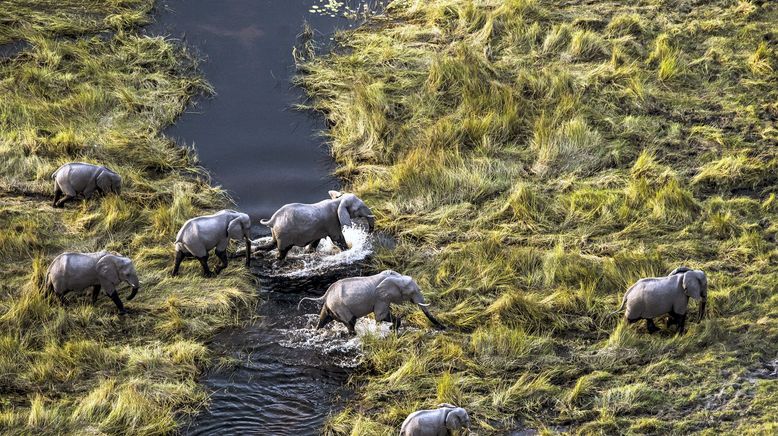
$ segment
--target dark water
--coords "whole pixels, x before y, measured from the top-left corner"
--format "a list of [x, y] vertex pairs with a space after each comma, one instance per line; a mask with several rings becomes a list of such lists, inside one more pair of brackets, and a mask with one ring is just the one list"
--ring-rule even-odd
[[[338, 181], [332, 176], [333, 164], [319, 132], [325, 128], [323, 120], [291, 108], [302, 99], [302, 92], [289, 83], [294, 71], [291, 53], [305, 19], [315, 31], [315, 40], [325, 45], [336, 28], [354, 27], [355, 21], [308, 12], [315, 5], [322, 10], [323, 0], [163, 0], [149, 32], [183, 39], [184, 44], [206, 60], [200, 67], [217, 94], [214, 98], [202, 99], [165, 132], [182, 144], [195, 145], [201, 164], [210, 171], [214, 181], [231, 193], [239, 209], [250, 214], [254, 223], [272, 214], [278, 207], [291, 202], [314, 202], [326, 198], [328, 189], [337, 189]], [[291, 435], [317, 434], [328, 414], [335, 412], [348, 392], [343, 386], [355, 361], [358, 345], [336, 329], [324, 333], [312, 331], [316, 309], [309, 307], [299, 313], [295, 306], [302, 295], [322, 294], [335, 279], [358, 274], [358, 266], [337, 265], [341, 258], [345, 264], [354, 260], [342, 254], [321, 262], [302, 257], [295, 260], [304, 273], [279, 276], [270, 268], [268, 259], [255, 261], [254, 273], [260, 277], [263, 302], [258, 308], [261, 321], [250, 327], [222, 332], [212, 343], [213, 350], [237, 363], [211, 370], [200, 379], [210, 394], [210, 405], [182, 431], [191, 435], [232, 434]]]
[[315, 0], [164, 0], [157, 19], [156, 31], [183, 38], [185, 43], [206, 59], [201, 68], [207, 79], [216, 90], [216, 98], [202, 100], [167, 130], [165, 134], [184, 144], [194, 144], [202, 165], [210, 170], [215, 183], [229, 191], [242, 210], [250, 215], [254, 221], [269, 216], [282, 205], [291, 202], [314, 202], [326, 198], [328, 189], [337, 189], [338, 183], [332, 175], [333, 165], [319, 132], [325, 127], [322, 119], [291, 109], [302, 100], [302, 91], [289, 84], [294, 71], [291, 52], [305, 19], [316, 31], [316, 39], [325, 43], [336, 28], [344, 28], [354, 24], [343, 18], [334, 18], [308, 12], [312, 5], [322, 4]]

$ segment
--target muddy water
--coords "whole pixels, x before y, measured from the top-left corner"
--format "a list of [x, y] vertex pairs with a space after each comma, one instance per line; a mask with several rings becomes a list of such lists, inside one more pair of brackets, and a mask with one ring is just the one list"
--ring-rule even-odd
[[[165, 132], [182, 144], [194, 145], [203, 166], [209, 170], [215, 182], [230, 192], [241, 210], [250, 214], [254, 223], [270, 215], [283, 204], [293, 202], [314, 202], [327, 198], [327, 191], [339, 187], [332, 175], [333, 165], [319, 132], [325, 127], [322, 120], [291, 108], [303, 98], [301, 92], [289, 83], [294, 71], [291, 53], [305, 20], [310, 24], [321, 47], [326, 45], [335, 29], [357, 26], [358, 21], [341, 17], [344, 10], [364, 7], [364, 1], [334, 2], [327, 0], [162, 0], [149, 32], [179, 38], [204, 61], [200, 68], [217, 93], [213, 98], [201, 99]], [[299, 435], [317, 434], [327, 416], [335, 411], [350, 392], [343, 386], [351, 369], [359, 363], [359, 338], [348, 338], [344, 328], [333, 324], [324, 331], [314, 331], [317, 308], [309, 304], [298, 312], [295, 305], [303, 295], [321, 294], [336, 279], [360, 274], [372, 245], [363, 231], [351, 229], [345, 236], [353, 249], [343, 253], [324, 242], [316, 253], [291, 252], [286, 266], [274, 268], [270, 257], [255, 259], [253, 272], [260, 277], [262, 302], [258, 310], [259, 321], [250, 327], [222, 332], [210, 346], [230, 363], [204, 374], [201, 380], [210, 394], [210, 405], [182, 431], [188, 435], [226, 434]], [[376, 325], [363, 320], [357, 331], [377, 333]]]

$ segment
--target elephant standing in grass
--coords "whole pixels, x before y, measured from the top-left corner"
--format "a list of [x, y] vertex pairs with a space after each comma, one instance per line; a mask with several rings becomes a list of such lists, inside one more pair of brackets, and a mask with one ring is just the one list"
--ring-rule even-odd
[[684, 334], [686, 316], [689, 296], [699, 301], [699, 319], [703, 318], [705, 311], [707, 295], [707, 277], [703, 271], [680, 267], [666, 277], [650, 278], [639, 279], [625, 294], [619, 311], [626, 307], [625, 317], [631, 324], [645, 318], [648, 331], [652, 333], [659, 330], [653, 322], [653, 318], [666, 314], [670, 314], [670, 318], [667, 323], [668, 327], [673, 324], [678, 324], [678, 334]]
[[363, 201], [353, 194], [342, 194], [336, 191], [329, 191], [331, 199], [312, 204], [293, 203], [285, 205], [275, 212], [271, 218], [266, 220], [261, 220], [261, 224], [271, 227], [272, 241], [256, 249], [263, 251], [269, 251], [277, 247], [279, 261], [283, 261], [292, 246], [307, 247], [309, 252], [315, 251], [321, 239], [329, 237], [335, 245], [344, 251], [348, 249], [341, 227], [352, 225], [352, 219], [363, 218], [367, 220], [370, 232], [373, 231], [375, 217]]
[[470, 425], [470, 419], [466, 410], [460, 407], [444, 403], [437, 406], [439, 408], [428, 410], [420, 410], [412, 413], [406, 418], [401, 427], [399, 436], [445, 436], [450, 434], [463, 428], [469, 429]]
[[[232, 210], [223, 210], [214, 214], [194, 218], [186, 221], [178, 233], [175, 242], [175, 262], [172, 274], [174, 276], [178, 275], [180, 264], [185, 257], [194, 257], [199, 260], [205, 277], [211, 277], [219, 273], [228, 266], [226, 251], [230, 239], [244, 239], [248, 248], [250, 245], [250, 230], [251, 224], [249, 215]], [[216, 267], [215, 272], [211, 272], [208, 266], [209, 251], [213, 249], [220, 262]], [[245, 266], [250, 268], [250, 256], [246, 256]]]
[[346, 278], [333, 283], [322, 297], [317, 298], [305, 297], [298, 304], [298, 311], [303, 301], [310, 300], [324, 303], [320, 313], [317, 329], [321, 329], [333, 320], [337, 320], [345, 325], [351, 335], [355, 335], [355, 325], [358, 318], [374, 313], [377, 322], [384, 321], [391, 322], [395, 331], [399, 328], [401, 319], [391, 314], [390, 307], [391, 303], [399, 304], [405, 302], [412, 302], [418, 305], [430, 321], [439, 329], [444, 329], [443, 325], [436, 319], [431, 314], [418, 285], [411, 277], [389, 270], [371, 276]]
[[104, 195], [110, 193], [121, 194], [122, 179], [118, 174], [105, 167], [80, 162], [64, 164], [51, 175], [54, 182], [54, 196], [53, 207], [64, 207], [64, 203], [81, 196], [89, 200], [96, 191]]
[[70, 291], [79, 291], [92, 286], [92, 301], [94, 305], [101, 290], [112, 299], [121, 314], [127, 313], [118, 295], [116, 288], [121, 282], [126, 282], [133, 288], [126, 300], [131, 300], [135, 297], [140, 285], [132, 259], [107, 252], [83, 253], [66, 252], [59, 255], [54, 259], [47, 270], [46, 281], [46, 289], [57, 295], [64, 305], [64, 295]]

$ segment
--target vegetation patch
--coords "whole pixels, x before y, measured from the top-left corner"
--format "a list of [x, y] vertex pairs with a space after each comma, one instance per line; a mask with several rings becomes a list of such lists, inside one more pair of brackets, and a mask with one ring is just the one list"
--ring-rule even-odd
[[[603, 433], [775, 432], [773, 381], [749, 381], [745, 374], [774, 360], [778, 353], [775, 308], [778, 279], [776, 167], [778, 81], [774, 23], [778, 20], [778, 8], [769, 2], [732, 1], [551, 2], [547, 1], [397, 0], [367, 26], [338, 35], [334, 53], [299, 63], [298, 82], [310, 92], [312, 108], [325, 114], [338, 171], [379, 216], [378, 225], [398, 235], [398, 249], [377, 254], [376, 269], [390, 267], [414, 276], [449, 329], [441, 334], [428, 329], [365, 342], [366, 366], [355, 378], [358, 394], [345, 411], [330, 418], [325, 431], [338, 434], [393, 434], [410, 411], [449, 400], [467, 408], [480, 435], [527, 428]], [[677, 338], [670, 329], [648, 336], [643, 324], [628, 325], [613, 315], [625, 290], [640, 277], [664, 275], [681, 265], [705, 269], [710, 283], [709, 318], [690, 321], [686, 335]], [[407, 323], [427, 328], [425, 319], [407, 309]]]
[[[187, 218], [230, 204], [223, 191], [210, 186], [192, 151], [177, 145], [159, 133], [181, 113], [194, 95], [211, 90], [197, 72], [196, 63], [184, 48], [160, 37], [141, 36], [137, 27], [148, 22], [153, 0], [105, 1], [8, 1], [0, 8], [0, 44], [26, 40], [23, 50], [0, 60], [0, 281], [0, 432], [4, 434], [155, 434], [172, 432], [205, 402], [205, 394], [195, 380], [211, 357], [203, 343], [221, 327], [234, 324], [254, 303], [252, 280], [242, 267], [233, 266], [217, 279], [199, 278], [199, 266], [186, 265], [181, 276], [171, 279], [174, 234]], [[127, 306], [131, 313], [120, 318], [112, 302], [103, 295], [93, 307], [86, 294], [69, 293], [65, 307], [42, 293], [47, 264], [60, 252], [114, 250], [133, 259], [140, 277], [141, 291]], [[122, 175], [125, 183], [122, 195], [70, 203], [63, 209], [52, 209], [53, 187], [51, 175], [63, 162], [83, 161], [107, 166]]]

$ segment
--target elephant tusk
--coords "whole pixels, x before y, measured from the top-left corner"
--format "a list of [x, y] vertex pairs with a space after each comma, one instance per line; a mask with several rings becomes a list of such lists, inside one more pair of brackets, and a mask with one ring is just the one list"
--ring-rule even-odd
[[425, 307], [429, 307], [430, 305], [429, 303], [425, 304], [426, 303], [415, 303], [418, 304], [420, 306]]

